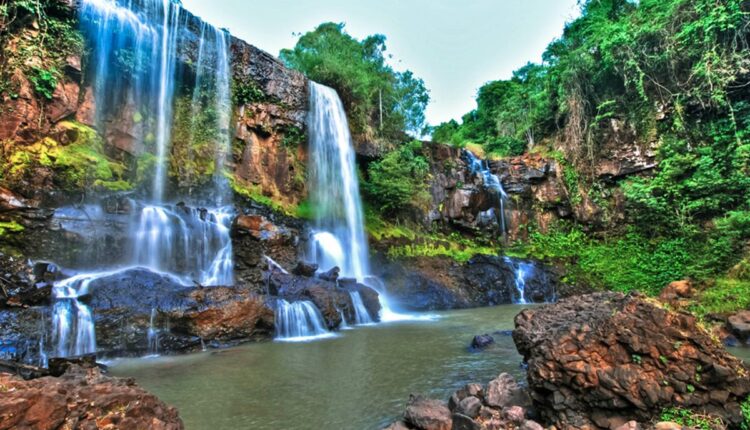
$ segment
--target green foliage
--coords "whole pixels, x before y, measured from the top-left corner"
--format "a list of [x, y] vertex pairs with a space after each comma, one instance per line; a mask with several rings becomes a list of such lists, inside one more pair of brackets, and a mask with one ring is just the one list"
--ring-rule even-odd
[[725, 428], [720, 418], [702, 414], [688, 409], [677, 407], [671, 407], [663, 410], [659, 418], [660, 421], [673, 422], [682, 426], [693, 429], [708, 430], [719, 428]]
[[710, 314], [727, 314], [741, 310], [747, 309], [750, 305], [750, 282], [725, 278], [720, 278], [709, 283], [706, 288], [702, 291], [691, 306], [690, 310], [697, 315], [702, 316]]
[[4, 222], [0, 221], [0, 237], [4, 236], [9, 233], [17, 233], [22, 231], [26, 228], [14, 221]]
[[54, 91], [58, 84], [58, 80], [57, 75], [60, 73], [55, 69], [48, 70], [36, 67], [32, 69], [32, 73], [29, 75], [29, 79], [33, 86], [36, 93], [49, 100], [53, 98]]
[[267, 100], [267, 96], [259, 86], [253, 81], [249, 80], [244, 82], [233, 80], [232, 83], [232, 95], [236, 106], [237, 105], [244, 105], [263, 102]]
[[741, 430], [750, 430], [750, 397], [749, 397], [742, 401], [740, 405], [743, 418], [743, 421], [740, 426]]
[[371, 163], [368, 169], [368, 179], [363, 185], [367, 194], [379, 210], [384, 213], [394, 214], [405, 209], [410, 206], [423, 208], [429, 202], [430, 196], [427, 190], [427, 183], [429, 172], [429, 165], [426, 159], [419, 154], [421, 147], [421, 142], [415, 141], [410, 144], [402, 146], [384, 156], [381, 160]]
[[320, 24], [315, 30], [302, 35], [294, 48], [281, 50], [280, 57], [289, 67], [299, 70], [312, 80], [336, 89], [346, 108], [352, 130], [357, 135], [369, 137], [375, 136], [398, 140], [404, 130], [420, 134], [424, 125], [424, 111], [429, 100], [429, 94], [422, 80], [415, 77], [411, 71], [397, 72], [385, 63], [385, 35], [372, 35], [360, 41], [345, 33], [344, 24], [328, 23]]

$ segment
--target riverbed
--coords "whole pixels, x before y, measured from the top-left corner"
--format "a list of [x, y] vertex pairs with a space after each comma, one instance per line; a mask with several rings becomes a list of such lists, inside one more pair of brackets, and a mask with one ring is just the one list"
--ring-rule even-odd
[[401, 415], [411, 392], [447, 400], [452, 391], [469, 382], [487, 382], [503, 371], [522, 378], [521, 359], [508, 332], [493, 334], [496, 343], [484, 352], [470, 352], [468, 347], [474, 335], [512, 330], [514, 316], [524, 308], [515, 304], [494, 307], [433, 313], [418, 319], [360, 327], [342, 331], [335, 337], [302, 343], [272, 342], [249, 344], [234, 348], [180, 356], [120, 360], [112, 363], [111, 372], [116, 376], [134, 377], [139, 384], [178, 409], [188, 430], [221, 429], [378, 429]]

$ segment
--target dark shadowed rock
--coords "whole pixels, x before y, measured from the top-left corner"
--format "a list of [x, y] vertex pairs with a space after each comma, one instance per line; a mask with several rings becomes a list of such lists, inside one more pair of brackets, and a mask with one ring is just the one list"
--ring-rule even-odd
[[493, 344], [494, 344], [495, 340], [491, 335], [487, 334], [481, 335], [476, 335], [472, 340], [470, 347], [470, 349], [476, 351], [480, 351], [488, 347]]
[[452, 424], [452, 417], [450, 411], [445, 403], [437, 400], [425, 398], [420, 396], [411, 396], [404, 414], [404, 418], [405, 422], [421, 430], [451, 430]]
[[316, 264], [303, 262], [299, 261], [292, 271], [292, 274], [302, 276], [310, 277], [314, 276], [318, 269], [318, 265]]
[[477, 422], [470, 417], [459, 413], [457, 413], [452, 415], [452, 430], [480, 430], [483, 428], [482, 425]]
[[528, 364], [528, 384], [535, 407], [545, 419], [562, 428], [589, 426], [593, 428], [615, 428], [631, 420], [649, 421], [657, 417], [665, 407], [675, 406], [695, 409], [721, 417], [728, 425], [738, 425], [743, 420], [739, 404], [750, 392], [750, 374], [742, 362], [730, 354], [696, 323], [696, 319], [688, 314], [672, 312], [637, 294], [597, 293], [564, 300], [557, 304], [523, 311], [515, 318], [516, 328], [513, 335], [516, 346]]
[[727, 325], [732, 334], [741, 342], [746, 343], [750, 338], [750, 311], [744, 310], [730, 316], [727, 320]]
[[334, 267], [327, 271], [319, 274], [318, 277], [324, 281], [335, 282], [338, 280], [340, 272], [340, 268], [336, 267]]

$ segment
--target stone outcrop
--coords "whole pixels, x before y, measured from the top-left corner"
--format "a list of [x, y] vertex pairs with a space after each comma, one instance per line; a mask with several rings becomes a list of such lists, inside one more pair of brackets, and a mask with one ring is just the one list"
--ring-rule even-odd
[[48, 376], [27, 381], [13, 374], [0, 373], [0, 388], [2, 392], [0, 399], [0, 429], [7, 429], [108, 428], [130, 429], [179, 430], [185, 428], [176, 409], [167, 405], [156, 397], [137, 386], [132, 379], [113, 378], [106, 376], [97, 368], [86, 368], [71, 365], [61, 377]]
[[534, 406], [545, 420], [561, 428], [592, 428], [615, 429], [633, 419], [643, 422], [655, 419], [665, 407], [678, 406], [717, 416], [730, 425], [738, 425], [743, 420], [739, 404], [750, 392], [750, 376], [744, 364], [724, 350], [722, 346], [700, 327], [693, 316], [667, 310], [638, 294], [598, 293], [564, 300], [557, 304], [524, 311], [516, 317], [513, 339], [528, 365], [528, 383]]
[[566, 296], [567, 288], [559, 281], [559, 276], [553, 268], [538, 262], [484, 255], [479, 255], [462, 264], [447, 257], [411, 258], [395, 261], [384, 261], [373, 265], [386, 285], [391, 296], [408, 309], [420, 311], [464, 308], [513, 303], [519, 299], [516, 283], [517, 272], [515, 266], [521, 263], [529, 265], [524, 273], [525, 293], [524, 297], [527, 302], [541, 303], [554, 301], [559, 295]]
[[385, 430], [415, 429], [420, 430], [469, 430], [542, 429], [539, 424], [528, 418], [530, 402], [527, 392], [515, 380], [511, 375], [504, 373], [484, 386], [477, 383], [468, 384], [453, 393], [447, 403], [437, 400], [411, 395], [402, 419], [388, 426]]

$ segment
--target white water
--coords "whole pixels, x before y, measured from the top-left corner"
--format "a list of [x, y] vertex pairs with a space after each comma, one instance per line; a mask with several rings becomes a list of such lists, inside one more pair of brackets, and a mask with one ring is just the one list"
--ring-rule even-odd
[[470, 171], [474, 174], [480, 175], [483, 180], [484, 187], [493, 191], [496, 193], [499, 201], [499, 223], [502, 235], [505, 237], [507, 233], [507, 228], [505, 218], [505, 205], [508, 197], [498, 176], [492, 173], [486, 160], [482, 160], [475, 156], [471, 151], [465, 150], [464, 153], [469, 162]]
[[528, 277], [533, 275], [535, 268], [533, 264], [521, 261], [516, 261], [508, 257], [504, 257], [504, 261], [514, 270], [514, 280], [516, 293], [513, 299], [513, 304], [525, 304], [529, 303], [526, 298], [525, 287], [526, 289], [526, 281]]
[[278, 299], [275, 315], [276, 340], [280, 341], [295, 342], [306, 341], [335, 336], [327, 330], [321, 313], [313, 303], [309, 301], [299, 301], [290, 303], [282, 299]]
[[152, 308], [150, 316], [149, 328], [147, 332], [148, 351], [149, 355], [154, 356], [158, 355], [159, 351], [159, 330], [155, 326], [155, 322], [157, 310], [154, 308]]
[[93, 316], [88, 306], [78, 299], [89, 293], [89, 285], [92, 281], [108, 274], [81, 274], [56, 283], [53, 288], [54, 301], [52, 315], [52, 341], [55, 346], [55, 354], [60, 357], [77, 356], [96, 352], [96, 340]]
[[350, 291], [349, 293], [352, 301], [355, 315], [355, 325], [363, 325], [372, 324], [373, 321], [367, 309], [364, 304], [362, 299], [360, 293], [356, 291]]

